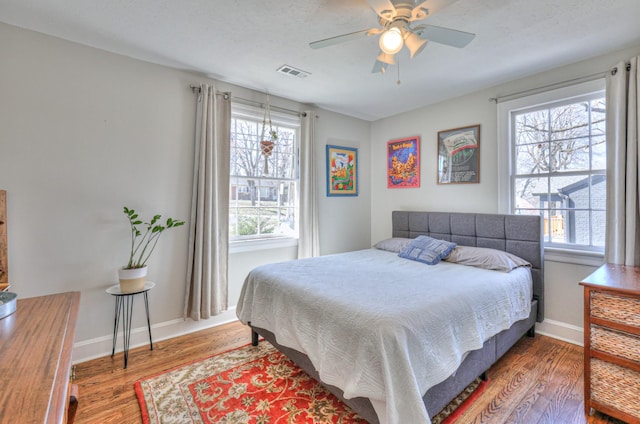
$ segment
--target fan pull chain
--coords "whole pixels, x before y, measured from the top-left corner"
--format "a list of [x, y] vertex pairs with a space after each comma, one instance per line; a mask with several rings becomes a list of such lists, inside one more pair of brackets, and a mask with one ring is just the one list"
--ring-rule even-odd
[[398, 59], [397, 75], [398, 73], [397, 85], [400, 85], [401, 84], [400, 75], [400, 62]]

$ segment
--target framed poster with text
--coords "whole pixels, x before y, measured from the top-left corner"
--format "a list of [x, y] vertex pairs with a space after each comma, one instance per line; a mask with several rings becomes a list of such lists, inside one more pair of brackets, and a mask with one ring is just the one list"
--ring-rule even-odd
[[420, 188], [420, 137], [416, 136], [408, 138], [388, 141], [387, 146], [387, 180], [388, 188]]
[[447, 130], [438, 132], [438, 165], [437, 184], [479, 183], [480, 163], [479, 157], [480, 153], [480, 125], [475, 125], [471, 126]]

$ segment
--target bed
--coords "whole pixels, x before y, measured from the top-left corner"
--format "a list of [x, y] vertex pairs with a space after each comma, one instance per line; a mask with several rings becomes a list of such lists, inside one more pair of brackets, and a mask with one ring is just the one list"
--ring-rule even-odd
[[261, 266], [253, 270], [245, 280], [237, 310], [240, 321], [251, 326], [254, 333], [253, 342], [261, 335], [370, 423], [426, 422], [476, 378], [481, 375], [525, 334], [533, 335], [535, 323], [544, 320], [544, 295], [541, 220], [539, 216], [458, 213], [393, 211], [392, 216], [392, 237], [419, 240], [427, 236], [465, 246], [493, 249], [515, 255], [529, 263], [529, 267], [518, 267], [510, 272], [498, 272], [444, 261], [434, 266], [401, 258], [393, 251], [374, 249]]

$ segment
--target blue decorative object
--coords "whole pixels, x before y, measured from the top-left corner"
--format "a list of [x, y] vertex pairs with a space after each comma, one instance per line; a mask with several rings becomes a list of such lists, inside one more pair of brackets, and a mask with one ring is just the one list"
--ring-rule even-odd
[[457, 244], [443, 240], [439, 240], [428, 236], [418, 236], [404, 249], [398, 254], [399, 257], [417, 261], [430, 265], [437, 265], [444, 257], [448, 256], [457, 245]]

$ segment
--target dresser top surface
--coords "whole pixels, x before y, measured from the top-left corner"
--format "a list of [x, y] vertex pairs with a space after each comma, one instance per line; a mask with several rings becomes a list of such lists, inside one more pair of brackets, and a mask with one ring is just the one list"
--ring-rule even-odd
[[584, 286], [599, 289], [617, 291], [635, 295], [640, 295], [640, 267], [627, 266], [614, 264], [605, 264], [591, 274], [579, 283]]
[[18, 298], [16, 309], [14, 313], [0, 320], [0, 374], [3, 379], [3, 390], [0, 390], [0, 422], [4, 418], [16, 423], [45, 423], [62, 422], [67, 400], [67, 387], [80, 295], [79, 291], [22, 299]]

